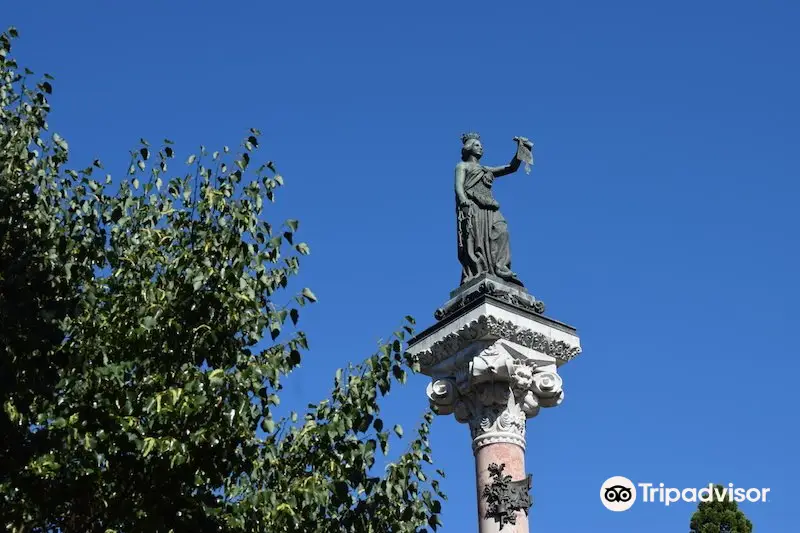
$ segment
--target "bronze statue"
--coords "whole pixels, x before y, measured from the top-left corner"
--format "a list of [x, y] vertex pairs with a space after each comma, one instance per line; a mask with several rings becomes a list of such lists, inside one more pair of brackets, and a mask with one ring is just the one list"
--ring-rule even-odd
[[532, 142], [523, 137], [514, 137], [517, 144], [517, 152], [508, 165], [495, 167], [482, 166], [479, 162], [484, 152], [478, 133], [462, 134], [462, 161], [457, 164], [455, 171], [455, 186], [457, 217], [458, 256], [462, 266], [461, 285], [465, 284], [482, 273], [487, 273], [519, 286], [523, 285], [511, 268], [511, 257], [507, 224], [499, 209], [499, 205], [492, 195], [491, 189], [495, 178], [516, 172], [522, 162], [526, 162], [526, 171], [529, 171], [532, 160]]

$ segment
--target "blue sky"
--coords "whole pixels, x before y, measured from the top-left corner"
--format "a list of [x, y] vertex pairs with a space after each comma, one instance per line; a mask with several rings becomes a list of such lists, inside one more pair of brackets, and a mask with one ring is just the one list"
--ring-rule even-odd
[[[583, 356], [562, 369], [567, 400], [528, 423], [528, 470], [534, 474], [532, 530], [553, 533], [687, 531], [694, 504], [637, 504], [626, 513], [607, 512], [598, 499], [601, 482], [615, 475], [682, 488], [717, 482], [772, 489], [768, 503], [741, 505], [760, 533], [795, 531], [798, 467], [797, 335], [800, 299], [798, 237], [800, 86], [800, 4], [792, 1], [580, 1], [497, 3], [483, 2], [160, 2], [6, 3], [1, 25], [16, 25], [22, 36], [15, 50], [21, 63], [56, 76], [51, 127], [70, 141], [73, 165], [82, 167], [98, 156], [120, 177], [139, 138], [172, 138], [184, 155], [198, 146], [235, 145], [252, 125], [264, 130], [263, 155], [276, 161], [287, 183], [271, 218], [297, 217], [313, 253], [303, 264], [303, 280], [321, 300], [300, 319], [313, 345], [300, 370], [287, 381], [283, 402], [298, 409], [326, 394], [336, 368], [365, 357], [411, 313], [423, 329], [458, 282], [452, 180], [463, 131], [481, 132], [489, 164], [504, 163], [513, 155], [515, 134], [535, 140], [536, 164], [530, 176], [520, 172], [497, 182], [496, 193], [510, 226], [514, 268], [553, 317], [577, 326], [584, 346]], [[467, 428], [444, 416], [436, 420], [432, 437], [436, 464], [447, 471], [444, 533], [475, 530], [474, 469]], [[411, 428], [425, 409], [425, 378], [419, 375], [387, 398], [386, 417]]]

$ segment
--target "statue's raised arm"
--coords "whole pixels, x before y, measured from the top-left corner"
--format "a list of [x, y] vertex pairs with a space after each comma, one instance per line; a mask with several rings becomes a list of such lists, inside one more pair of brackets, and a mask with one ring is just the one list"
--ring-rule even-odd
[[513, 140], [517, 142], [517, 149], [509, 164], [495, 167], [488, 167], [495, 177], [499, 177], [516, 172], [519, 168], [522, 162], [526, 162], [526, 170], [529, 171], [529, 166], [532, 162], [532, 153], [533, 143], [525, 137], [514, 137]]

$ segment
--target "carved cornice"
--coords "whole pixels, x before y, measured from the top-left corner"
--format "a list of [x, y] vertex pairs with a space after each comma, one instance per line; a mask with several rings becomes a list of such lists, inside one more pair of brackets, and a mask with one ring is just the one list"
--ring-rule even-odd
[[429, 368], [454, 355], [479, 340], [502, 338], [551, 356], [563, 362], [567, 362], [576, 357], [581, 351], [580, 346], [573, 346], [563, 341], [550, 339], [541, 333], [520, 327], [510, 322], [502, 320], [490, 315], [482, 315], [477, 319], [453, 333], [436, 342], [429, 350], [422, 352], [417, 356], [421, 368]]
[[436, 320], [441, 320], [467, 306], [474, 301], [486, 295], [490, 295], [513, 306], [538, 314], [542, 314], [546, 311], [544, 302], [535, 299], [532, 295], [516, 290], [511, 290], [504, 288], [501, 284], [495, 283], [489, 280], [483, 280], [475, 289], [449, 301], [435, 312], [434, 316]]

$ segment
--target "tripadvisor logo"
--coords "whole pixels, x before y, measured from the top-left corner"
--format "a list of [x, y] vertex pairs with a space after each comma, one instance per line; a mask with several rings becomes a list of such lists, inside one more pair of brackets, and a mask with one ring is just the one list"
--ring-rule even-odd
[[614, 476], [605, 481], [601, 487], [600, 494], [601, 501], [606, 508], [612, 511], [619, 512], [628, 510], [636, 500], [637, 492], [633, 482], [627, 478], [622, 476]]
[[739, 488], [730, 483], [726, 486], [710, 484], [700, 488], [687, 488], [681, 489], [670, 487], [665, 487], [664, 483], [639, 483], [635, 484], [628, 478], [621, 476], [614, 476], [605, 481], [601, 486], [600, 495], [601, 501], [606, 508], [612, 511], [618, 512], [629, 510], [639, 495], [642, 502], [647, 503], [661, 503], [667, 506], [677, 502], [684, 502], [691, 503], [716, 501], [747, 502], [766, 502], [770, 488]]

